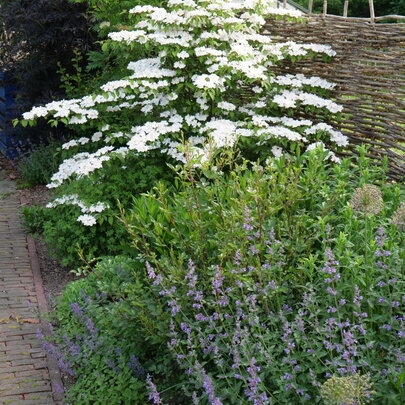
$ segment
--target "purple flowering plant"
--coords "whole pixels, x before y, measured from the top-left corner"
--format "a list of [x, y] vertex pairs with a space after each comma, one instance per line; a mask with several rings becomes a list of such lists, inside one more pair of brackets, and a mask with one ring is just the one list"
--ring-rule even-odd
[[[113, 333], [115, 316], [113, 308], [107, 309], [112, 296], [94, 285], [99, 279], [95, 272], [91, 277], [73, 282], [66, 289], [57, 304], [55, 326], [51, 336], [46, 338], [41, 335], [43, 347], [50, 355], [56, 359], [61, 370], [64, 374], [69, 376], [74, 383], [69, 385], [65, 393], [65, 400], [66, 404], [87, 403], [96, 403], [101, 398], [105, 401], [112, 404], [127, 403], [144, 403], [146, 399], [145, 385], [146, 371], [140, 360], [133, 342], [127, 340], [122, 336]], [[127, 280], [129, 275], [128, 260], [112, 260], [104, 259], [104, 267], [109, 268], [113, 267], [113, 272], [103, 274], [104, 280], [112, 288], [118, 288], [118, 281]], [[111, 331], [106, 327], [111, 324]], [[89, 390], [88, 387], [98, 388]]]
[[[362, 291], [356, 284], [350, 291], [344, 276], [336, 277], [342, 268], [329, 247], [325, 252], [324, 266], [319, 268], [319, 281], [313, 285], [307, 285], [299, 292], [291, 285], [280, 280], [267, 280], [271, 273], [263, 267], [247, 269], [244, 265], [252, 256], [245, 258], [238, 250], [233, 271], [225, 273], [221, 268], [198, 270], [190, 259], [183, 282], [177, 282], [169, 277], [158, 279], [159, 274], [155, 271], [148, 274], [152, 282], [159, 280], [154, 286], [158, 297], [164, 297], [172, 320], [166, 343], [173, 357], [188, 376], [187, 385], [194, 384], [196, 392], [210, 403], [246, 403], [265, 404], [274, 401], [281, 403], [315, 403], [319, 401], [319, 385], [332, 375], [344, 376], [371, 372], [375, 380], [387, 385], [391, 379], [395, 380], [403, 371], [403, 315], [404, 303], [392, 306], [392, 295], [390, 314], [384, 317], [384, 308], [378, 308], [373, 286]], [[211, 274], [210, 283], [206, 285], [198, 279], [206, 272]], [[381, 319], [390, 319], [390, 328], [384, 327]], [[400, 295], [400, 289], [393, 288], [391, 292], [396, 298]], [[376, 393], [388, 392], [380, 386]], [[332, 275], [332, 281], [325, 278], [325, 274]]]
[[[351, 167], [352, 162], [344, 159], [341, 166], [326, 166], [321, 151], [296, 158], [273, 160], [269, 166], [229, 163], [202, 171], [188, 166], [179, 171], [177, 188], [157, 187], [148, 194], [135, 198], [132, 210], [123, 212], [120, 219], [133, 240], [132, 247], [138, 251], [135, 258], [105, 258], [83, 279], [66, 292], [59, 308], [62, 329], [75, 330], [98, 329], [98, 334], [116, 338], [126, 343], [147, 374], [139, 390], [151, 403], [264, 404], [321, 403], [321, 387], [327, 380], [345, 381], [337, 377], [369, 375], [374, 388], [370, 400], [376, 404], [401, 404], [403, 396], [404, 280], [402, 269], [404, 260], [403, 235], [390, 222], [390, 217], [399, 204], [400, 196], [397, 185], [382, 185], [383, 178], [363, 161], [359, 166]], [[378, 216], [356, 215], [348, 203], [352, 192], [361, 182], [380, 184], [386, 205]], [[120, 364], [114, 358], [117, 344], [109, 343], [102, 365], [115, 374]], [[72, 292], [82, 290], [91, 298], [89, 302]], [[79, 320], [80, 316], [89, 317], [95, 326]]]
[[[174, 194], [162, 187], [137, 200], [132, 211], [122, 218], [145, 265], [144, 275], [155, 298], [155, 306], [161, 309], [154, 321], [166, 330], [166, 340], [162, 339], [173, 359], [172, 369], [184, 369], [175, 389], [171, 389], [173, 371], [155, 368], [156, 386], [166, 400], [183, 395], [211, 404], [250, 403], [321, 403], [319, 388], [329, 377], [369, 374], [374, 386], [373, 403], [400, 403], [405, 391], [402, 387], [404, 319], [403, 235], [388, 222], [400, 197], [397, 186], [383, 186], [376, 170], [370, 170], [364, 157], [360, 155], [360, 165], [352, 169], [347, 159], [339, 166], [327, 167], [318, 152], [293, 161], [278, 159], [269, 167], [237, 165], [228, 173], [221, 167], [204, 174], [186, 167], [179, 174], [181, 186]], [[352, 193], [359, 183], [373, 180], [391, 198], [378, 216], [356, 215], [348, 203]]]

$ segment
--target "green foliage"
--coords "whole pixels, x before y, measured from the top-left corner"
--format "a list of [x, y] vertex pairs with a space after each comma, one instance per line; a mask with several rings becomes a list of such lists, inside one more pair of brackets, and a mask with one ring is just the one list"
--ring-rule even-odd
[[[302, 273], [296, 271], [300, 256], [308, 256], [318, 249], [323, 238], [327, 238], [328, 228], [338, 231], [346, 203], [358, 185], [384, 181], [381, 172], [373, 169], [362, 151], [356, 166], [347, 159], [340, 165], [328, 166], [319, 155], [307, 153], [297, 158], [284, 156], [265, 169], [256, 165], [252, 171], [248, 164], [238, 165], [226, 175], [221, 172], [229, 169], [227, 157], [222, 166], [200, 171], [191, 168], [181, 169], [177, 180], [178, 190], [175, 194], [162, 185], [147, 195], [135, 199], [133, 209], [128, 211], [124, 221], [139, 247], [146, 243], [157, 259], [167, 254], [167, 250], [193, 258], [197, 265], [229, 260], [234, 251], [234, 245], [243, 242], [245, 237], [241, 227], [243, 220], [243, 207], [249, 209], [262, 224], [265, 232], [275, 227], [278, 239], [286, 239], [287, 275], [297, 277]], [[399, 190], [396, 194], [391, 191], [388, 207], [392, 204], [399, 205]], [[155, 259], [144, 251], [145, 259], [150, 260]], [[352, 235], [360, 240], [363, 236], [361, 232]]]
[[404, 16], [405, 14], [405, 0], [391, 0], [391, 2], [389, 3], [391, 7], [389, 10], [389, 12], [395, 14]]
[[[389, 1], [385, 0], [373, 0], [375, 12], [376, 16], [382, 16], [392, 14], [405, 15], [405, 0], [393, 0]], [[349, 0], [348, 15], [355, 17], [370, 17], [369, 1], [361, 0]], [[328, 14], [342, 15], [343, 13], [344, 0], [328, 0]], [[313, 12], [318, 13], [323, 12], [323, 0], [313, 0]], [[295, 1], [305, 7], [308, 7], [308, 0], [297, 0]]]
[[[182, 385], [183, 395], [190, 396], [194, 390], [205, 401], [210, 395], [204, 392], [205, 375], [210, 375], [217, 396], [225, 403], [249, 403], [245, 395], [252, 368], [259, 367], [262, 382], [256, 389], [281, 404], [310, 403], [319, 393], [314, 387], [329, 374], [352, 373], [356, 370], [373, 373], [376, 404], [397, 404], [405, 394], [402, 388], [398, 390], [390, 383], [390, 378], [397, 379], [396, 354], [401, 328], [394, 315], [401, 316], [401, 290], [405, 282], [401, 269], [404, 261], [403, 234], [390, 224], [393, 213], [400, 203], [401, 195], [399, 187], [387, 184], [382, 170], [371, 167], [362, 149], [358, 161], [344, 160], [340, 166], [326, 166], [323, 152], [308, 153], [293, 160], [282, 158], [265, 168], [257, 166], [252, 170], [239, 166], [224, 175], [219, 168], [203, 173], [199, 179], [191, 169], [180, 170], [180, 187], [175, 193], [163, 187], [136, 201], [125, 222], [139, 253], [139, 259], [149, 261], [155, 267], [148, 269], [150, 288], [145, 290], [145, 305], [155, 321], [155, 333], [144, 341], [154, 342], [165, 334], [173, 360], [192, 373]], [[350, 206], [351, 197], [358, 187], [370, 183], [380, 186], [384, 204], [382, 211], [374, 214], [364, 213]], [[153, 368], [166, 402], [179, 395], [178, 390], [165, 392], [172, 383], [173, 369], [162, 369], [158, 357]], [[128, 302], [134, 294], [138, 303], [135, 312], [139, 315], [140, 290], [128, 288]], [[357, 340], [355, 350], [341, 335], [342, 330]], [[238, 342], [239, 349], [235, 351], [235, 337], [244, 333], [244, 338]], [[150, 305], [150, 292], [155, 290], [155, 306]], [[328, 340], [342, 349], [328, 350]], [[232, 364], [239, 357], [237, 377]], [[350, 320], [346, 327], [339, 326], [338, 320]], [[392, 377], [380, 378], [387, 368]], [[328, 274], [340, 276], [327, 283]], [[239, 322], [245, 325], [239, 332], [234, 329]], [[377, 355], [382, 346], [385, 357]], [[280, 346], [274, 346], [274, 342], [285, 342]], [[239, 310], [247, 319], [237, 316]], [[341, 355], [345, 347], [349, 354]], [[189, 257], [194, 264], [186, 264]]]
[[[123, 314], [119, 308], [119, 302], [115, 300], [116, 294], [112, 291], [104, 289], [99, 277], [100, 266], [103, 271], [104, 281], [112, 287], [117, 286], [122, 292], [125, 287], [116, 271], [130, 272], [136, 263], [126, 258], [107, 259], [92, 272], [86, 280], [79, 280], [70, 284], [62, 296], [57, 309], [59, 324], [59, 333], [55, 332], [53, 337], [62, 351], [59, 357], [66, 373], [74, 375], [75, 383], [70, 386], [66, 393], [66, 403], [71, 404], [140, 404], [145, 404], [145, 371], [134, 353], [138, 351], [131, 339], [126, 339], [124, 334], [119, 333], [124, 329]], [[120, 325], [121, 321], [121, 330], [116, 327]]]
[[48, 210], [41, 206], [33, 205], [35, 206], [26, 206], [22, 208], [23, 223], [28, 230], [31, 234], [41, 234], [44, 229], [44, 224], [47, 218]]
[[[131, 245], [138, 251], [135, 259], [120, 257], [102, 259], [85, 278], [68, 287], [59, 306], [60, 332], [78, 329], [78, 319], [71, 312], [71, 304], [76, 302], [94, 322], [100, 333], [126, 342], [148, 372], [153, 374], [164, 403], [190, 403], [194, 391], [202, 403], [212, 403], [214, 396], [224, 403], [251, 403], [255, 395], [265, 395], [278, 404], [320, 403], [320, 387], [334, 375], [369, 374], [374, 391], [371, 403], [381, 405], [401, 404], [405, 393], [399, 382], [401, 371], [396, 363], [400, 349], [402, 298], [405, 281], [401, 270], [404, 260], [403, 233], [390, 222], [402, 199], [400, 187], [387, 183], [384, 171], [371, 165], [362, 148], [358, 159], [344, 159], [341, 165], [325, 164], [326, 153], [319, 149], [294, 158], [285, 156], [270, 162], [268, 166], [237, 164], [224, 157], [222, 164], [201, 170], [189, 167], [178, 168], [178, 177], [174, 187], [158, 186], [152, 192], [135, 198], [132, 209], [122, 214], [121, 219], [131, 236]], [[351, 206], [352, 194], [369, 183], [380, 189], [383, 203], [380, 210], [371, 212], [358, 209], [359, 204]], [[340, 392], [340, 378], [335, 378], [334, 392]], [[254, 388], [250, 387], [255, 372], [260, 379]], [[84, 395], [86, 386], [79, 386]], [[210, 383], [213, 391], [206, 390]]]
[[31, 185], [45, 185], [49, 183], [52, 176], [58, 168], [61, 163], [62, 163], [63, 159], [62, 155], [58, 149], [61, 145], [61, 142], [54, 139], [51, 139], [48, 144], [41, 144], [33, 148], [28, 155], [22, 158], [19, 163], [18, 168], [24, 180]]
[[43, 225], [43, 236], [54, 255], [61, 259], [62, 264], [74, 267], [80, 265], [79, 251], [83, 251], [88, 258], [131, 252], [128, 235], [115, 218], [119, 214], [117, 203], [128, 206], [136, 195], [149, 189], [158, 181], [170, 181], [174, 174], [168, 169], [163, 158], [158, 154], [151, 152], [146, 159], [133, 158], [125, 161], [125, 169], [121, 168], [124, 163], [118, 160], [107, 162], [104, 173], [96, 172], [91, 176], [80, 178], [59, 188], [57, 196], [74, 195], [80, 195], [80, 200], [89, 205], [96, 203], [101, 200], [105, 201], [110, 208], [100, 214], [97, 224], [93, 226], [84, 226], [77, 219], [81, 212], [80, 207], [73, 205], [62, 205], [47, 210], [47, 219]]

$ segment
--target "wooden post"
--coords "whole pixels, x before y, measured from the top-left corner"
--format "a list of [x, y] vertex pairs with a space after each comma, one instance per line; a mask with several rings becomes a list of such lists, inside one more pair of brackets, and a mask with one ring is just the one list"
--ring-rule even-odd
[[347, 17], [348, 13], [348, 6], [349, 0], [345, 0], [344, 4], [343, 13], [343, 17]]
[[327, 0], [324, 0], [323, 5], [323, 15], [326, 15], [327, 13], [327, 9], [328, 3], [327, 5]]
[[369, 0], [370, 16], [371, 22], [374, 23], [375, 23], [375, 14], [373, 0]]
[[309, 0], [308, 8], [309, 14], [312, 14], [313, 6], [313, 0]]
[[287, 7], [286, 0], [283, 0], [283, 8], [286, 8]]

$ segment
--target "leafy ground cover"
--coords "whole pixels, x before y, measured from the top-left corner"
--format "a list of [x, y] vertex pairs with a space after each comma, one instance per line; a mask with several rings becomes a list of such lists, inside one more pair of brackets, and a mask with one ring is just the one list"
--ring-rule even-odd
[[[63, 262], [75, 268], [82, 278], [69, 284], [56, 305], [52, 320], [55, 332], [42, 344], [74, 382], [66, 390], [66, 402], [74, 404], [252, 404], [400, 404], [405, 401], [404, 382], [404, 215], [403, 190], [386, 177], [386, 167], [374, 167], [366, 157], [366, 148], [359, 148], [357, 158], [340, 159], [335, 152], [343, 151], [349, 140], [322, 120], [339, 115], [342, 108], [328, 98], [335, 85], [320, 78], [274, 74], [272, 65], [307, 57], [334, 57], [332, 48], [314, 44], [276, 43], [259, 32], [267, 14], [296, 19], [300, 16], [268, 7], [267, 2], [252, 0], [242, 4], [226, 1], [171, 0], [151, 5], [130, 1], [119, 5], [119, 15], [107, 15], [117, 4], [106, 0], [94, 13], [107, 21], [97, 22], [100, 35], [108, 36], [94, 60], [107, 62], [105, 74], [78, 89], [74, 99], [51, 102], [24, 114], [22, 125], [33, 125], [44, 117], [52, 126], [60, 122], [74, 128], [78, 137], [60, 146], [58, 156], [63, 160], [56, 173], [45, 178], [55, 195], [46, 207], [26, 208], [24, 217], [33, 231], [40, 232]], [[34, 156], [26, 165], [41, 173], [39, 160]], [[319, 119], [305, 119], [306, 112]], [[68, 91], [76, 91], [65, 81]]]

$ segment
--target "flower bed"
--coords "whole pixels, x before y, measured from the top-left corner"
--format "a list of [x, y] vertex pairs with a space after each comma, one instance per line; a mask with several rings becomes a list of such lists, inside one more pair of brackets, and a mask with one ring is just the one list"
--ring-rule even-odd
[[[400, 404], [404, 398], [403, 341], [404, 335], [403, 206], [400, 187], [387, 181], [386, 168], [373, 168], [361, 147], [356, 158], [340, 160], [335, 152], [347, 146], [347, 138], [323, 121], [328, 115], [338, 116], [342, 107], [326, 98], [335, 85], [319, 78], [276, 74], [271, 68], [283, 59], [294, 60], [320, 54], [329, 59], [335, 53], [330, 47], [313, 44], [277, 43], [259, 33], [267, 15], [299, 19], [297, 14], [269, 7], [265, 0], [248, 2], [171, 0], [160, 5], [133, 5], [126, 17], [132, 28], [103, 24], [110, 38], [103, 42], [103, 51], [116, 59], [120, 74], [93, 93], [80, 98], [52, 102], [24, 114], [24, 126], [44, 117], [56, 126], [58, 120], [81, 129], [80, 137], [61, 146], [65, 159], [47, 186], [56, 189], [55, 198], [35, 218], [42, 217], [40, 227], [58, 255], [73, 266], [82, 258], [81, 279], [68, 285], [54, 313], [57, 327], [51, 340], [44, 340], [44, 347], [57, 358], [61, 369], [77, 381], [66, 392], [66, 403], [88, 404], [167, 403], [236, 404], [355, 403]], [[317, 119], [304, 118], [307, 112]]]

